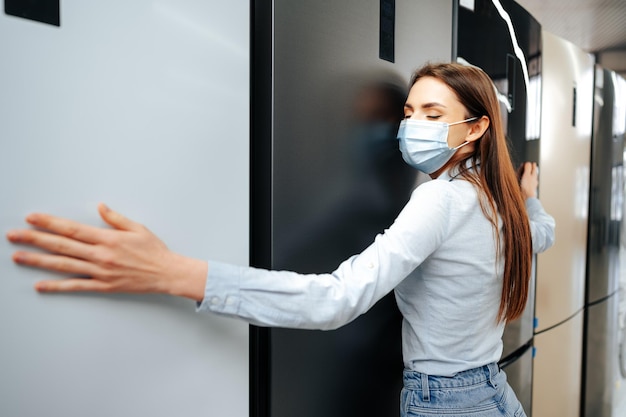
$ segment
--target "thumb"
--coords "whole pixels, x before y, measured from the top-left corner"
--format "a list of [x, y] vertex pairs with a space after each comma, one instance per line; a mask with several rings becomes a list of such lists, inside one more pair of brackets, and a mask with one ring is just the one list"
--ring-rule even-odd
[[132, 231], [137, 230], [142, 227], [137, 223], [127, 218], [121, 214], [115, 211], [111, 210], [108, 206], [101, 202], [98, 206], [98, 210], [101, 217], [105, 222], [116, 229], [121, 230]]

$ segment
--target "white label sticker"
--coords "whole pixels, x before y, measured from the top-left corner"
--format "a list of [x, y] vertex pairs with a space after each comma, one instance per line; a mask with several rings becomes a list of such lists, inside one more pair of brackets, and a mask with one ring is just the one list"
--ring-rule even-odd
[[464, 7], [472, 11], [474, 11], [475, 5], [475, 1], [473, 0], [460, 0], [460, 3], [459, 3], [461, 7]]

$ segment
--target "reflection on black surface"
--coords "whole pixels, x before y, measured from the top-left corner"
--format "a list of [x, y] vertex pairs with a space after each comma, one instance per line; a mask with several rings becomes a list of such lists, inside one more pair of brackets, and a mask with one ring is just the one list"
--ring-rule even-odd
[[[371, 243], [376, 235], [388, 227], [407, 201], [415, 181], [416, 171], [409, 167], [402, 159], [396, 138], [399, 123], [403, 116], [403, 107], [406, 96], [404, 88], [381, 80], [362, 86], [354, 98], [353, 107], [353, 117], [347, 125], [347, 129], [327, 151], [342, 154], [343, 178], [340, 183], [332, 183], [332, 177], [325, 178], [330, 181], [327, 188], [334, 195], [331, 201], [321, 201], [303, 189], [301, 195], [288, 197], [308, 200], [309, 206], [318, 209], [306, 218], [302, 217], [281, 230], [278, 225], [275, 244], [275, 268], [295, 269], [301, 272], [329, 272], [348, 256], [359, 252]], [[300, 172], [293, 172], [294, 177], [302, 174], [306, 167], [302, 166]], [[316, 162], [323, 171], [324, 160]], [[319, 172], [320, 181], [324, 180], [325, 173]]]
[[[503, 115], [509, 141], [509, 148], [515, 167], [526, 161], [539, 162], [540, 94], [541, 42], [541, 28], [538, 22], [513, 0], [476, 0], [474, 11], [459, 7], [458, 30], [458, 55], [467, 62], [484, 70], [493, 80], [499, 93], [508, 102], [503, 104]], [[511, 24], [504, 19], [494, 3], [501, 5], [503, 12], [507, 14]]]
[[[348, 102], [343, 111], [346, 116], [334, 124], [335, 132], [325, 132], [327, 138], [321, 139], [315, 127], [294, 131], [289, 140], [315, 141], [324, 149], [319, 153], [312, 151], [306, 155], [289, 154], [294, 171], [285, 174], [290, 180], [276, 195], [279, 213], [282, 202], [292, 211], [287, 215], [275, 215], [274, 268], [294, 270], [301, 272], [331, 272], [346, 258], [361, 251], [371, 243], [375, 236], [391, 224], [408, 199], [415, 182], [416, 172], [403, 162], [396, 138], [397, 128], [402, 117], [406, 91], [405, 84], [387, 76], [356, 82], [352, 83], [326, 99], [337, 107]], [[396, 306], [394, 296], [390, 294], [384, 298], [369, 312], [343, 328], [330, 332], [272, 329], [272, 416], [390, 416], [397, 417], [403, 365], [401, 355], [401, 316]], [[316, 187], [298, 188], [296, 179], [312, 175], [317, 178], [320, 192], [313, 192]], [[300, 199], [299, 204], [293, 204], [292, 199]], [[290, 393], [287, 399], [282, 393]]]

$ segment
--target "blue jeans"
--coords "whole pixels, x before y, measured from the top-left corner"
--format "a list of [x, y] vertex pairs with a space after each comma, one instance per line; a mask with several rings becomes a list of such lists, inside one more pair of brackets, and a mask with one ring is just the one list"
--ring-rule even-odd
[[452, 377], [432, 376], [409, 370], [405, 370], [403, 375], [404, 385], [401, 395], [401, 417], [430, 417], [434, 416], [457, 417], [526, 417], [523, 408], [506, 380], [506, 374], [500, 370], [497, 364], [491, 364], [459, 373]]

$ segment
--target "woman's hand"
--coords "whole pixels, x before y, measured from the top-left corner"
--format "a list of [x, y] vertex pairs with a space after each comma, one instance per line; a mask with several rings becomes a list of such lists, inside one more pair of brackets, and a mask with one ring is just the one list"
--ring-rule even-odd
[[520, 183], [521, 189], [524, 199], [531, 198], [531, 197], [536, 198], [537, 196], [538, 180], [538, 168], [536, 163], [532, 162], [525, 162], [521, 168], [522, 168], [520, 179]]
[[18, 251], [14, 253], [13, 260], [19, 264], [75, 275], [86, 276], [92, 279], [74, 278], [41, 281], [35, 284], [36, 290], [42, 292], [77, 292], [81, 291], [115, 293], [162, 293], [187, 297], [200, 302], [203, 298], [208, 266], [206, 262], [184, 257], [170, 251], [161, 240], [143, 226], [100, 204], [98, 210], [103, 220], [114, 229], [109, 229], [94, 227], [45, 214], [30, 214], [25, 220], [38, 229], [12, 230], [7, 233], [8, 240], [13, 243], [29, 245], [43, 249], [49, 253]]

